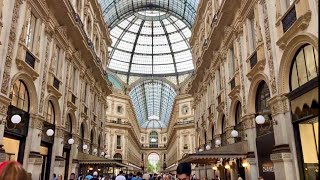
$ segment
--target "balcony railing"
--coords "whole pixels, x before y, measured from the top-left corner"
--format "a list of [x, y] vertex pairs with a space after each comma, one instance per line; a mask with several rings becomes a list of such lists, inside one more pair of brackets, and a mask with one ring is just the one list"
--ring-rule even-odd
[[282, 20], [283, 30], [283, 32], [286, 32], [294, 23], [297, 19], [295, 7], [294, 5], [293, 7], [291, 7], [290, 11], [286, 14]]
[[27, 50], [26, 53], [25, 61], [28, 65], [34, 69], [35, 67], [35, 62], [36, 60], [32, 53]]
[[257, 63], [257, 53], [256, 50], [250, 58], [250, 68], [252, 69]]

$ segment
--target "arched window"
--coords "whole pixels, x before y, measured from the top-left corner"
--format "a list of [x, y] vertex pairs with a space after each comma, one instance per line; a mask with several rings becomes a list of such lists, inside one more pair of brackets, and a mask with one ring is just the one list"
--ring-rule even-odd
[[149, 147], [152, 148], [158, 148], [158, 133], [156, 131], [152, 131], [149, 136]]
[[21, 80], [17, 80], [14, 84], [12, 90], [11, 99], [12, 97], [11, 105], [16, 107], [26, 112], [29, 112], [30, 107], [29, 96], [28, 90], [26, 86]]
[[98, 139], [98, 146], [97, 151], [98, 149], [98, 155], [100, 155], [101, 141], [101, 134], [99, 134]]
[[212, 125], [211, 130], [211, 139], [214, 140], [214, 125]]
[[222, 123], [221, 126], [222, 124], [221, 129], [222, 127], [221, 132], [224, 133], [226, 132], [226, 126], [225, 115], [223, 115], [221, 122]]
[[238, 102], [236, 107], [235, 116], [235, 125], [239, 124], [241, 120], [242, 114], [241, 104], [242, 103]]
[[296, 54], [291, 65], [290, 78], [290, 89], [291, 91], [297, 89], [311, 80], [317, 77], [319, 73], [318, 68], [318, 53], [316, 49], [311, 45], [310, 44], [306, 44], [299, 49]]
[[117, 154], [114, 154], [113, 158], [114, 160], [122, 162], [122, 155], [119, 153], [115, 153]]
[[83, 144], [84, 138], [84, 127], [83, 122], [80, 127], [80, 135], [79, 133], [80, 137], [79, 144], [80, 142], [79, 146], [79, 150], [82, 151], [83, 149], [84, 142]]
[[90, 135], [90, 149], [89, 150], [90, 154], [93, 154], [93, 145], [94, 141], [93, 143], [94, 139], [94, 132], [92, 128]]
[[48, 122], [52, 124], [55, 124], [55, 113], [53, 105], [51, 101], [48, 101], [47, 110], [46, 108], [45, 116], [45, 120]]
[[87, 18], [87, 33], [90, 39], [91, 33], [91, 28], [92, 30], [91, 24], [91, 20], [89, 15]]
[[68, 133], [72, 133], [72, 121], [71, 116], [72, 115], [68, 114], [66, 124], [66, 129]]
[[263, 80], [259, 85], [257, 89], [256, 98], [256, 113], [261, 114], [271, 113], [270, 112], [270, 108], [269, 110], [268, 104], [267, 102], [270, 97], [270, 94], [269, 89], [267, 85]]
[[[268, 105], [268, 101], [270, 98], [270, 92], [268, 87], [265, 81], [261, 81], [259, 85], [258, 86], [256, 96], [256, 100], [255, 104], [256, 114], [261, 115], [263, 115], [265, 118], [266, 122], [262, 125], [257, 126], [257, 131], [256, 129], [257, 135], [257, 137], [273, 132], [273, 126], [269, 124], [270, 122], [271, 117], [271, 113], [270, 109]], [[270, 126], [270, 127], [271, 128], [261, 128], [266, 126]]]

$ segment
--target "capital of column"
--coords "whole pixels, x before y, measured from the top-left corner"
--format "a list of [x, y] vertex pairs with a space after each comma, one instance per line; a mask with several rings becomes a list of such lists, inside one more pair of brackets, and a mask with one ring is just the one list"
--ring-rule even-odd
[[288, 103], [289, 103], [288, 98], [283, 95], [278, 95], [274, 96], [268, 100], [268, 104], [270, 105], [270, 109], [271, 109], [272, 116], [275, 116], [279, 114], [283, 114], [287, 112], [289, 112], [289, 108]]

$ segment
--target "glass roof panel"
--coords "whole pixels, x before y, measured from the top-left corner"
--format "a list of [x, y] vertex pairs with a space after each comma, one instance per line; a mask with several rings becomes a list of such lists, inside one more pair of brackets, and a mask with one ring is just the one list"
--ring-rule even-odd
[[176, 97], [176, 93], [172, 87], [162, 81], [156, 80], [147, 80], [142, 82], [137, 85], [131, 90], [129, 94], [133, 103], [134, 108], [137, 116], [138, 121], [141, 127], [146, 128], [166, 128], [169, 121], [170, 116], [172, 109], [175, 97]]
[[[190, 29], [185, 23], [177, 17], [168, 14], [158, 10], [143, 10], [129, 16], [118, 22], [110, 31], [113, 40], [112, 47], [110, 54], [109, 68], [127, 75], [126, 83], [129, 83], [130, 75], [149, 75], [162, 76], [168, 74], [172, 75], [176, 73], [176, 78], [175, 82], [178, 82], [178, 75], [183, 74], [190, 73], [190, 70], [193, 70], [192, 57], [188, 40], [191, 34]], [[176, 1], [169, 4], [175, 6], [180, 6]], [[144, 20], [143, 16], [152, 17]], [[176, 63], [180, 63], [178, 68]], [[151, 19], [156, 17], [159, 19]], [[185, 61], [191, 61], [188, 63]]]

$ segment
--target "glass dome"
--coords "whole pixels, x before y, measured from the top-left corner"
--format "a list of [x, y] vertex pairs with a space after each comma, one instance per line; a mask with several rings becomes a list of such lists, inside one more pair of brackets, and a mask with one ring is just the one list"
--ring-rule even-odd
[[158, 80], [146, 80], [137, 85], [131, 90], [129, 94], [133, 104], [136, 114], [137, 119], [139, 124], [142, 128], [166, 128], [169, 121], [171, 112], [173, 107], [174, 100], [176, 96], [176, 93], [172, 87], [162, 81]]
[[178, 77], [191, 73], [194, 69], [190, 47], [188, 42], [191, 35], [190, 29], [183, 21], [168, 13], [156, 10], [144, 10], [132, 14], [132, 15], [122, 20], [111, 29], [110, 33], [112, 41], [112, 47], [110, 50], [110, 60], [108, 66], [110, 70], [119, 74], [123, 74], [127, 76], [125, 82], [129, 84], [130, 76], [151, 76], [174, 75], [178, 83], [182, 79]]

